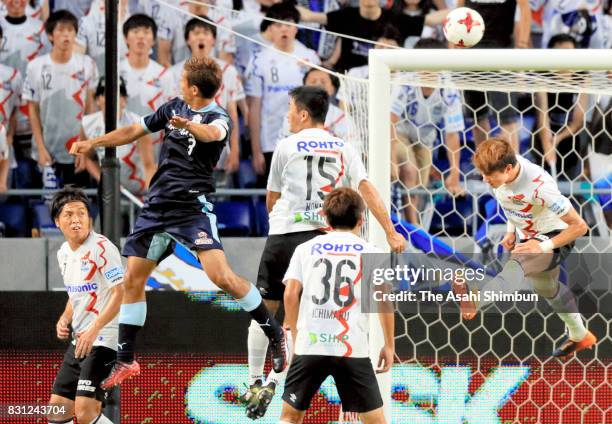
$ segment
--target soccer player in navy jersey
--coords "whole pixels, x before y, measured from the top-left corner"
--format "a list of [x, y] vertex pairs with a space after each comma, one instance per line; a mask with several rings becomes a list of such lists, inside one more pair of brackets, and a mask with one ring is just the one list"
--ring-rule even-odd
[[119, 333], [117, 361], [110, 375], [102, 384], [103, 388], [111, 387], [139, 373], [139, 365], [134, 359], [134, 345], [136, 334], [144, 324], [146, 315], [145, 282], [158, 263], [172, 252], [174, 243], [178, 242], [196, 252], [202, 266], [209, 278], [224, 291], [236, 298], [237, 302], [256, 320], [271, 341], [273, 369], [281, 371], [287, 366], [287, 351], [285, 331], [266, 309], [259, 292], [253, 284], [235, 274], [228, 265], [219, 237], [212, 205], [206, 196], [215, 190], [213, 170], [230, 135], [231, 121], [226, 111], [215, 103], [214, 98], [222, 79], [222, 71], [213, 59], [193, 57], [186, 62], [181, 81], [182, 99], [176, 98], [164, 104], [155, 112], [142, 118], [140, 123], [122, 127], [96, 139], [78, 142], [71, 149], [72, 154], [83, 154], [96, 147], [117, 146], [130, 143], [151, 132], [166, 130], [159, 158], [158, 169], [151, 181], [149, 193], [131, 235], [127, 239], [122, 254], [128, 258], [126, 274], [124, 280], [125, 291], [119, 317]]

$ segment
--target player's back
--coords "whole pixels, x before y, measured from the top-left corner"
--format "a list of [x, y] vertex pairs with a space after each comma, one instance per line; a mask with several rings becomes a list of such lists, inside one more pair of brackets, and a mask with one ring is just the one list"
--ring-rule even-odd
[[326, 227], [325, 221], [320, 212], [324, 198], [336, 187], [347, 186], [357, 189], [360, 182], [368, 177], [360, 157], [352, 145], [322, 129], [310, 128], [301, 131], [280, 141], [273, 157], [267, 190], [282, 193], [270, 215], [270, 234], [282, 234], [301, 231], [309, 231]]
[[521, 168], [515, 180], [493, 190], [494, 195], [503, 208], [506, 215], [521, 233], [522, 239], [565, 229], [568, 225], [559, 218], [570, 211], [571, 205], [570, 200], [561, 194], [555, 181], [550, 174], [541, 167], [517, 155], [517, 159]]
[[381, 251], [349, 231], [334, 231], [317, 237], [297, 247], [284, 280], [294, 278], [302, 283], [302, 292], [297, 326], [296, 355], [320, 355], [362, 357], [368, 357], [368, 316], [361, 312], [362, 253], [377, 253]]

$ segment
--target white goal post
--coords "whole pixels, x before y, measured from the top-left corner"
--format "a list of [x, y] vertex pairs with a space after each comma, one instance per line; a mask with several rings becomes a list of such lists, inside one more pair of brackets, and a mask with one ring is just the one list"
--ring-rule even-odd
[[[451, 83], [455, 75], [469, 75], [470, 85], [457, 84], [458, 89], [478, 87], [479, 75], [482, 71], [484, 84], [479, 86], [480, 90], [521, 92], [526, 91], [555, 91], [560, 92], [564, 90], [594, 94], [612, 94], [612, 81], [582, 80], [567, 86], [561, 81], [560, 86], [555, 87], [554, 71], [612, 71], [612, 55], [609, 50], [555, 49], [546, 50], [522, 49], [434, 49], [369, 49], [368, 105], [368, 137], [366, 150], [369, 177], [380, 193], [387, 209], [391, 211], [391, 141], [390, 120], [392, 75], [394, 71], [442, 73], [449, 74]], [[383, 342], [381, 328], [377, 319], [371, 319], [370, 324], [370, 356], [375, 365]], [[387, 246], [386, 237], [380, 226], [370, 213], [368, 220], [368, 241], [381, 247]], [[385, 413], [391, 423], [391, 375], [379, 375], [379, 383], [385, 404]], [[515, 80], [499, 90], [494, 77], [487, 79], [486, 75], [491, 76], [497, 73], [515, 75]]]

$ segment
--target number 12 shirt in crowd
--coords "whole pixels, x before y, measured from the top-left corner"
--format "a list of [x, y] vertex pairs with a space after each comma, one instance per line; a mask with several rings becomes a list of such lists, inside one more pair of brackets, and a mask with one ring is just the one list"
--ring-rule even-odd
[[[142, 118], [141, 123], [144, 129], [150, 132], [166, 130], [159, 157], [158, 168], [151, 181], [146, 206], [164, 210], [165, 214], [174, 216], [192, 212], [200, 212], [202, 205], [198, 197], [215, 191], [215, 180], [213, 176], [213, 170], [230, 135], [231, 129], [231, 121], [226, 111], [213, 101], [202, 109], [194, 110], [180, 98], [176, 98], [161, 106], [157, 111]], [[169, 123], [172, 116], [179, 116], [197, 123], [213, 125], [219, 128], [223, 137], [218, 141], [206, 142], [198, 142], [188, 130], [176, 128]]]
[[368, 179], [365, 167], [358, 153], [352, 145], [322, 129], [310, 128], [301, 131], [280, 141], [273, 155], [267, 190], [281, 193], [270, 214], [270, 235], [315, 230], [327, 227], [321, 212], [324, 197], [337, 187], [348, 186], [357, 189], [361, 181]]

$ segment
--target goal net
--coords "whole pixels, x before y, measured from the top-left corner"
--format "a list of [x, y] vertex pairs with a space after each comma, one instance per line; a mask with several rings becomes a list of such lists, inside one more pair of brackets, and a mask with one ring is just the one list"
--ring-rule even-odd
[[[476, 143], [490, 135], [502, 136], [512, 141], [523, 157], [546, 167], [591, 230], [577, 242], [575, 249], [590, 265], [592, 272], [609, 273], [612, 246], [610, 242], [612, 175], [612, 127], [607, 123], [612, 92], [612, 58], [597, 51], [561, 50], [370, 50], [368, 81], [343, 77], [340, 95], [350, 119], [349, 138], [360, 145], [367, 159], [370, 177], [388, 204], [399, 230], [410, 239], [410, 250], [435, 255], [445, 251], [467, 256], [494, 270], [502, 255], [499, 243], [506, 230], [505, 218], [471, 163]], [[563, 363], [550, 355], [564, 335], [564, 324], [552, 311], [524, 310], [517, 305], [493, 306], [470, 321], [463, 321], [459, 313], [402, 312], [398, 305], [396, 317], [396, 348], [400, 363], [382, 385], [389, 401], [386, 407], [395, 422], [430, 423], [593, 423], [612, 422], [612, 391], [609, 384], [612, 354], [611, 315], [600, 299], [612, 299], [611, 292], [586, 285], [583, 294], [601, 301], [584, 316], [588, 328], [600, 339], [596, 346]], [[385, 235], [375, 220], [369, 218], [368, 239], [376, 244], [386, 246]], [[372, 358], [377, 357], [381, 342], [372, 344]]]

